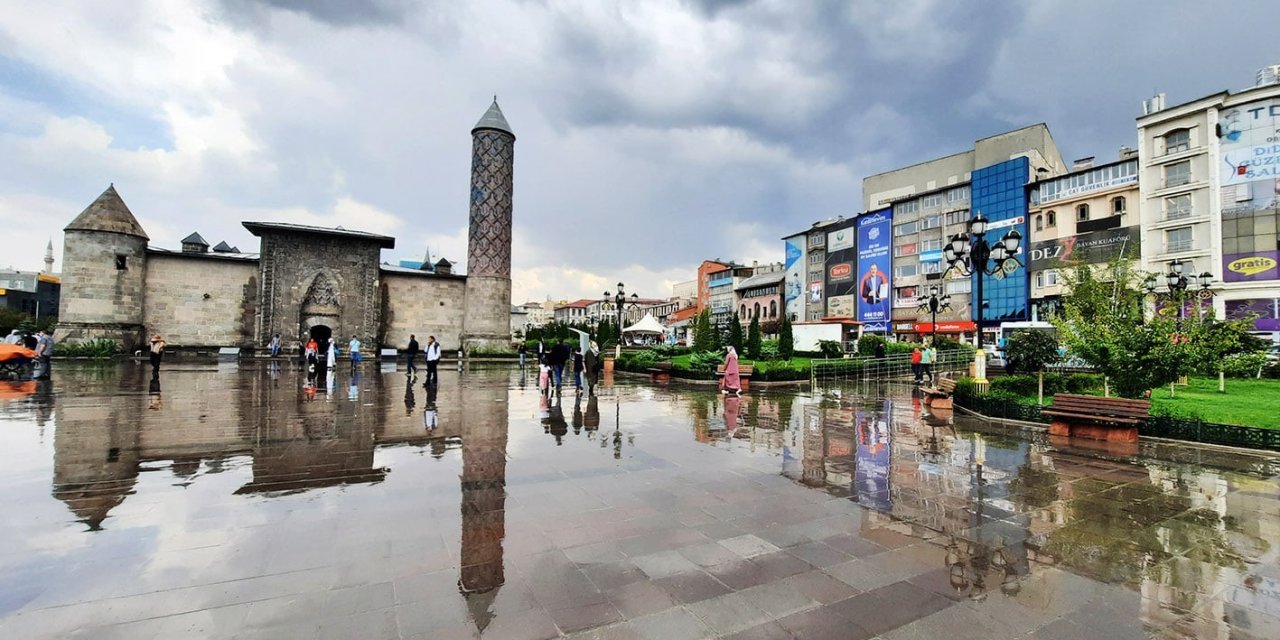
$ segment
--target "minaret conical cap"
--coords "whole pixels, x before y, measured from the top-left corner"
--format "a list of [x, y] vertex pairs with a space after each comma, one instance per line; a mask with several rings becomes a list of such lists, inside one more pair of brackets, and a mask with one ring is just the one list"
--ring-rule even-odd
[[515, 135], [503, 114], [498, 104], [495, 96], [494, 101], [473, 129], [473, 134], [477, 131], [487, 129], [500, 131], [513, 136]]
[[149, 238], [120, 196], [112, 184], [92, 203], [73, 220], [64, 230], [99, 231], [135, 236], [145, 240]]

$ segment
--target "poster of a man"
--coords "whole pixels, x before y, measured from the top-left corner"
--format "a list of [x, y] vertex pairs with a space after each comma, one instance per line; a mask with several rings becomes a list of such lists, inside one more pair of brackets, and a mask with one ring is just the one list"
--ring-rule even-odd
[[883, 302], [888, 296], [888, 280], [880, 273], [876, 264], [872, 263], [867, 271], [862, 277], [860, 281], [860, 295], [865, 302], [873, 305], [877, 305]]

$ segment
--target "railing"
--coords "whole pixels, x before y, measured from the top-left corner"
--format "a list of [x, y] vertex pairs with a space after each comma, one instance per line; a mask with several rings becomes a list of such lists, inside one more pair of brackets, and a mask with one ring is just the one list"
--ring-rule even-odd
[[[1280, 430], [1205, 422], [1199, 419], [1162, 415], [1152, 415], [1139, 429], [1140, 435], [1202, 443], [1280, 451]], [[957, 393], [956, 402], [965, 408], [989, 417], [1043, 423], [1049, 423], [1049, 417], [1041, 414], [1041, 406], [1005, 399]]]
[[[879, 358], [862, 356], [845, 358], [813, 359], [811, 363], [811, 381], [815, 384], [883, 380], [904, 380], [913, 378], [910, 353], [902, 353]], [[943, 351], [937, 353], [937, 361], [931, 365], [935, 376], [947, 372], [967, 372], [969, 366], [973, 361], [973, 353], [966, 351]]]

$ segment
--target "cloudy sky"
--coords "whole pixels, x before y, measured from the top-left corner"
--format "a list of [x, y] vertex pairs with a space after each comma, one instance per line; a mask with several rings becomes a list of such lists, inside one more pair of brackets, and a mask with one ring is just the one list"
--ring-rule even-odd
[[496, 93], [516, 136], [514, 299], [594, 297], [620, 279], [641, 295], [665, 296], [705, 258], [774, 261], [782, 259], [780, 237], [819, 219], [858, 211], [863, 176], [966, 149], [975, 139], [1043, 120], [1068, 158], [1090, 155], [1112, 160], [1121, 145], [1133, 145], [1140, 101], [1159, 89], [1172, 104], [1251, 84], [1257, 67], [1280, 61], [1274, 35], [1280, 4], [1238, 1], [1219, 11], [1195, 0], [1029, 2], [716, 0], [415, 2], [408, 0], [114, 0], [109, 3], [0, 0], [0, 192], [1, 266], [37, 270], [50, 237], [61, 264], [61, 229], [112, 181], [157, 245], [172, 248], [191, 230], [251, 250], [257, 243], [238, 223], [243, 220], [290, 221], [384, 232], [399, 239], [383, 260], [418, 259], [426, 251], [465, 263], [471, 129]]

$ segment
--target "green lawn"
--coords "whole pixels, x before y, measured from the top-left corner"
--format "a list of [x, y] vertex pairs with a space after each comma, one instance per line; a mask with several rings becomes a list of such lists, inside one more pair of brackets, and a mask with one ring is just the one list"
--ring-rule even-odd
[[[1208, 422], [1280, 429], [1280, 380], [1270, 379], [1226, 379], [1226, 393], [1218, 393], [1218, 378], [1192, 377], [1188, 386], [1176, 386], [1174, 398], [1169, 398], [1169, 386], [1152, 391], [1152, 414], [1166, 413], [1200, 418]], [[1033, 404], [1036, 400], [1036, 396], [1032, 395], [1025, 399]], [[1051, 398], [1046, 396], [1046, 404], [1051, 403]]]

